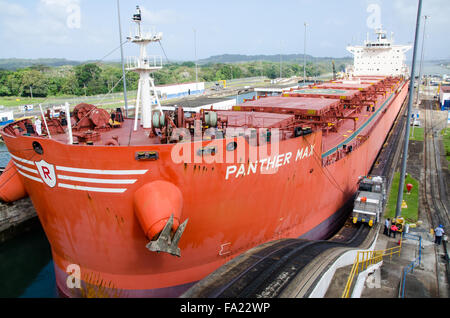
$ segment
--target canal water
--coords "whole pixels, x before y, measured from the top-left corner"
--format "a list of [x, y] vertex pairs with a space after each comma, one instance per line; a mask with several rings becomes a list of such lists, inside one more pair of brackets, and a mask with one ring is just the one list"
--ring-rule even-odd
[[[56, 285], [52, 257], [49, 243], [40, 224], [37, 224], [28, 231], [6, 242], [0, 244], [0, 298], [54, 298], [58, 297]], [[11, 158], [4, 144], [0, 142], [0, 167], [5, 167]]]
[[238, 105], [243, 103], [244, 101], [244, 99], [251, 99], [256, 96], [256, 92], [251, 92], [236, 96], [236, 104]]

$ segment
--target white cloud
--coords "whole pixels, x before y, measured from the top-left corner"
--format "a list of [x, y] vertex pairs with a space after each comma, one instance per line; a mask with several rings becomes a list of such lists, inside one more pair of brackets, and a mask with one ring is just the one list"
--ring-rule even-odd
[[25, 46], [25, 43], [35, 43], [38, 41], [42, 44], [46, 45], [53, 44], [61, 45], [69, 43], [70, 40], [69, 33], [72, 29], [68, 26], [68, 19], [70, 15], [68, 8], [74, 5], [79, 5], [79, 0], [40, 0], [34, 11], [19, 5], [0, 0], [0, 23], [2, 30], [2, 35], [8, 40], [17, 42]]

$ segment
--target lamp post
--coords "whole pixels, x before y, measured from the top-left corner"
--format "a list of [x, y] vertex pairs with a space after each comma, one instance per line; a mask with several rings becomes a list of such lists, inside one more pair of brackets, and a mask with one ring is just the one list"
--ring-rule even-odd
[[196, 33], [196, 29], [193, 29], [194, 33], [194, 47], [195, 61], [195, 65], [196, 79], [196, 83], [198, 83], [198, 71], [197, 54], [197, 48]]
[[119, 29], [119, 37], [120, 41], [121, 57], [122, 68], [123, 78], [124, 97], [125, 109], [125, 116], [128, 117], [128, 108], [127, 93], [126, 76], [124, 62], [123, 50], [122, 33], [121, 23], [120, 14], [120, 7], [119, 0], [117, 0], [118, 17]]
[[306, 41], [307, 27], [308, 25], [305, 21], [304, 25], [305, 29], [304, 34], [304, 74], [303, 79], [304, 85], [306, 82]]
[[282, 78], [282, 41], [280, 41], [280, 82]]
[[424, 59], [424, 50], [425, 44], [426, 26], [427, 20], [430, 16], [425, 15], [423, 18], [424, 18], [424, 22], [423, 37], [422, 44], [421, 61], [419, 71], [418, 83], [417, 94], [417, 105], [419, 105], [420, 101], [420, 88], [422, 76], [422, 71]]
[[403, 191], [405, 180], [407, 159], [408, 153], [409, 140], [410, 128], [410, 122], [412, 110], [412, 106], [414, 95], [415, 68], [417, 51], [420, 26], [420, 22], [422, 6], [422, 0], [419, 0], [416, 24], [415, 38], [413, 56], [411, 75], [410, 86], [409, 99], [407, 116], [405, 137], [405, 141], [403, 153], [401, 174], [399, 184], [395, 218], [398, 218], [401, 214], [401, 206], [403, 199]]

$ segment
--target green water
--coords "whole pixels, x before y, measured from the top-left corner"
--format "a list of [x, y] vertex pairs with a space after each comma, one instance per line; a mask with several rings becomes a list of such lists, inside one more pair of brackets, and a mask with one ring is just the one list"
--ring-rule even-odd
[[50, 246], [43, 230], [40, 225], [36, 225], [32, 230], [1, 244], [0, 245], [0, 298], [15, 298], [19, 297], [32, 298], [53, 298], [58, 297], [52, 260]]
[[[0, 298], [15, 298], [19, 297], [34, 298], [51, 298], [58, 297], [56, 286], [52, 257], [49, 243], [41, 226], [37, 223], [31, 230], [0, 244]], [[10, 160], [10, 156], [5, 145], [0, 142], [0, 167], [5, 167]]]

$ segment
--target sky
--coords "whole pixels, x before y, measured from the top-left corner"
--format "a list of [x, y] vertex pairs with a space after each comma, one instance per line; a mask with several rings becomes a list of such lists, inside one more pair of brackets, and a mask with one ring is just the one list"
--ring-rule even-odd
[[[381, 24], [389, 33], [394, 32], [395, 44], [413, 44], [418, 0], [252, 0], [229, 0], [225, 1], [209, 0], [166, 0], [162, 1], [140, 0], [120, 0], [122, 31], [124, 38], [135, 28], [131, 20], [137, 4], [142, 8], [144, 26], [163, 33], [162, 45], [169, 60], [195, 60], [223, 54], [269, 55], [278, 54], [302, 54], [304, 50], [305, 23], [306, 21], [306, 53], [318, 57], [338, 57], [351, 56], [346, 50], [348, 44], [362, 44], [368, 31], [373, 36], [373, 28]], [[120, 45], [117, 6], [117, 0], [0, 0], [0, 58], [63, 58], [80, 61], [105, 59], [116, 60], [120, 58], [120, 50], [115, 50]], [[450, 43], [448, 33], [450, 26], [450, 0], [423, 0], [422, 15], [428, 15], [426, 31], [425, 59], [450, 59]], [[124, 46], [125, 56], [138, 55], [138, 46], [128, 43]], [[160, 45], [154, 44], [149, 50], [149, 55], [163, 55]], [[412, 49], [407, 57], [412, 57]]]

